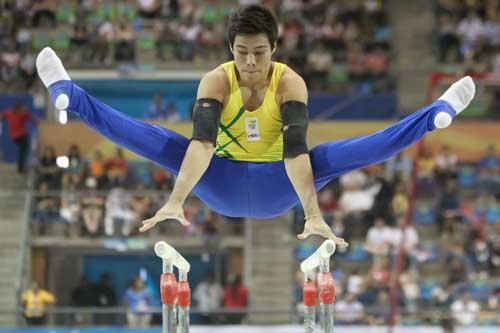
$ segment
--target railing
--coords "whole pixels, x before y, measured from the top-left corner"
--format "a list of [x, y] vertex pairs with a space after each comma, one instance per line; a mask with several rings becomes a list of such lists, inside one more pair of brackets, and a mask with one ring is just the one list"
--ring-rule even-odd
[[[25, 195], [24, 214], [22, 225], [20, 244], [18, 259], [19, 264], [17, 268], [15, 289], [18, 302], [18, 306], [20, 306], [21, 293], [24, 288], [24, 280], [27, 275], [25, 274], [25, 270], [28, 264], [26, 261], [27, 251], [29, 247], [30, 230], [31, 216], [33, 204], [33, 189], [35, 181], [35, 169], [30, 167], [28, 175], [28, 188]], [[17, 320], [19, 324], [22, 320], [22, 312], [17, 311]]]
[[[118, 325], [125, 324], [125, 317], [127, 313], [127, 308], [122, 306], [115, 307], [47, 307], [46, 312], [48, 323], [52, 325], [73, 325], [76, 323], [80, 326], [96, 326], [96, 318], [106, 318], [106, 314], [108, 320], [107, 325]], [[190, 311], [192, 316], [202, 315], [211, 317], [223, 324], [225, 317], [234, 315], [243, 318], [247, 315], [251, 314], [268, 315], [269, 317], [285, 314], [294, 319], [289, 322], [284, 324], [298, 324], [302, 323], [303, 312], [299, 309], [290, 311], [290, 307], [284, 308], [238, 308], [232, 309], [220, 308], [209, 311], [201, 311], [198, 307], [193, 307]], [[416, 312], [408, 311], [402, 307], [397, 309], [398, 316], [396, 324], [413, 326], [424, 325], [441, 325], [443, 320], [447, 319], [452, 320], [449, 309], [434, 307], [427, 307]], [[373, 306], [364, 308], [364, 309], [358, 320], [343, 320], [344, 314], [349, 316], [353, 314], [351, 310], [344, 313], [335, 310], [335, 326], [369, 324], [368, 318], [374, 316], [380, 316], [380, 307]], [[493, 310], [480, 311], [476, 324], [483, 326], [496, 326], [500, 325], [500, 318], [497, 311]], [[154, 315], [153, 325], [158, 325], [161, 317], [161, 307], [151, 307], [143, 312]], [[0, 316], [23, 312], [22, 308], [16, 309], [0, 309]], [[78, 323], [78, 318], [83, 315], [87, 320]], [[372, 326], [387, 325], [387, 321], [384, 321]]]

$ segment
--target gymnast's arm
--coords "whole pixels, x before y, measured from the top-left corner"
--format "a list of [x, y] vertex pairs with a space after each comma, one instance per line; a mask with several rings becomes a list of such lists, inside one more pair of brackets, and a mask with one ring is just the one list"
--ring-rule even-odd
[[281, 79], [278, 89], [278, 95], [282, 97], [280, 107], [283, 124], [283, 139], [284, 143], [283, 156], [285, 166], [287, 174], [299, 198], [305, 213], [306, 222], [304, 232], [297, 237], [300, 239], [304, 239], [311, 235], [316, 234], [333, 240], [340, 245], [346, 246], [347, 244], [343, 239], [336, 237], [324, 220], [320, 211], [314, 184], [313, 173], [306, 141], [307, 123], [308, 125], [307, 104], [308, 95], [306, 85], [303, 79], [297, 74], [291, 70], [284, 73]]
[[193, 113], [193, 137], [188, 147], [172, 192], [167, 203], [151, 218], [144, 221], [140, 231], [145, 231], [151, 228], [157, 223], [166, 219], [176, 219], [184, 225], [190, 224], [185, 218], [182, 207], [188, 195], [205, 172], [209, 165], [213, 155], [222, 106], [223, 101], [229, 88], [226, 77], [222, 69], [217, 69], [206, 74], [201, 80], [198, 88], [197, 99]]

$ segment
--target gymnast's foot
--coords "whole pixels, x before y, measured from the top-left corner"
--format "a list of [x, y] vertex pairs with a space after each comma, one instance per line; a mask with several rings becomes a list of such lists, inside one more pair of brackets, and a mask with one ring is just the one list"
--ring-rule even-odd
[[[451, 85], [449, 89], [437, 100], [442, 100], [448, 102], [455, 112], [455, 115], [457, 115], [465, 109], [470, 103], [474, 96], [475, 92], [475, 84], [470, 76], [466, 76]], [[434, 124], [436, 128], [444, 128], [448, 127], [451, 123], [453, 118], [449, 113], [445, 112], [439, 112], [436, 116], [434, 120]]]
[[71, 79], [64, 68], [60, 59], [50, 47], [45, 47], [38, 55], [36, 61], [36, 65], [39, 77], [47, 88], [49, 88], [49, 92], [56, 108], [60, 110], [66, 110], [69, 105], [68, 84], [61, 84], [53, 85], [56, 83], [63, 81], [70, 81]]

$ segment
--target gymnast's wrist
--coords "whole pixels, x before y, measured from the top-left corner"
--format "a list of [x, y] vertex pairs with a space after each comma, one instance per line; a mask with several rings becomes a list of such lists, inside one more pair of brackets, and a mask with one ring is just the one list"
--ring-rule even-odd
[[322, 218], [322, 215], [319, 213], [314, 213], [310, 214], [306, 214], [305, 218], [303, 218], [307, 221], [312, 219], [321, 218]]

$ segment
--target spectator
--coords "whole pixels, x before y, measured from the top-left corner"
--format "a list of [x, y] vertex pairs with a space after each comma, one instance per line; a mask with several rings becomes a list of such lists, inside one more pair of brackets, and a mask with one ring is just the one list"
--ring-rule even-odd
[[373, 309], [370, 313], [367, 318], [369, 325], [386, 325], [389, 323], [390, 313], [391, 312], [390, 307], [390, 303], [389, 294], [386, 290], [381, 290], [377, 295], [377, 300], [373, 307]]
[[150, 19], [157, 18], [160, 13], [162, 2], [159, 0], [137, 0], [138, 9], [139, 15], [140, 15], [145, 18]]
[[19, 67], [21, 58], [20, 54], [16, 48], [15, 41], [7, 41], [7, 45], [4, 49], [0, 54], [0, 80], [10, 83], [14, 82], [18, 77], [19, 71]]
[[80, 200], [80, 194], [77, 188], [77, 185], [72, 178], [68, 178], [64, 183], [63, 181], [63, 187], [61, 195], [61, 200], [60, 215], [63, 220], [67, 226], [69, 235], [72, 236], [78, 236], [80, 232], [80, 223], [79, 225], [81, 211]]
[[[80, 279], [79, 283], [73, 290], [71, 296], [71, 305], [77, 307], [88, 307], [95, 306], [96, 302], [96, 296], [94, 287], [88, 280], [84, 275]], [[81, 314], [80, 312], [75, 314], [75, 320], [77, 325], [87, 325], [91, 324], [91, 314], [83, 312]]]
[[391, 206], [392, 212], [395, 217], [402, 216], [406, 214], [408, 209], [409, 203], [406, 186], [404, 182], [398, 182], [395, 186], [395, 193], [393, 197], [391, 202]]
[[498, 190], [498, 186], [500, 183], [500, 158], [496, 152], [496, 146], [493, 144], [491, 144], [487, 147], [485, 156], [482, 157], [479, 162], [479, 184], [480, 188], [493, 192]]
[[[393, 248], [393, 253], [395, 254], [399, 253], [400, 246], [403, 246], [406, 253], [412, 258], [416, 258], [418, 251], [419, 237], [417, 232], [415, 228], [411, 225], [405, 225], [405, 216], [398, 218], [398, 226], [393, 229], [391, 238], [390, 243]], [[404, 236], [404, 245], [402, 242]]]
[[206, 211], [205, 218], [201, 227], [202, 227], [203, 248], [204, 252], [202, 255], [202, 259], [208, 263], [210, 255], [217, 255], [219, 251], [220, 247], [221, 239], [220, 230], [222, 229], [223, 223], [222, 218], [216, 213], [208, 209]]
[[165, 114], [166, 116], [166, 107], [163, 101], [162, 102], [162, 98], [161, 93], [157, 92], [153, 95], [153, 99], [149, 106], [146, 116], [149, 119], [157, 119], [162, 118]]
[[81, 207], [82, 216], [85, 228], [87, 233], [91, 235], [97, 235], [99, 231], [99, 228], [103, 220], [104, 212], [105, 197], [96, 191], [97, 183], [95, 178], [87, 178], [86, 183], [86, 188], [82, 194], [80, 205]]
[[347, 292], [354, 295], [354, 296], [358, 296], [363, 291], [364, 287], [364, 277], [360, 274], [359, 269], [359, 268], [354, 268], [349, 276], [347, 280]]
[[442, 231], [444, 222], [447, 219], [461, 218], [460, 201], [458, 193], [457, 185], [455, 180], [450, 179], [446, 181], [444, 192], [441, 193], [438, 203], [437, 211], [438, 215], [437, 220], [439, 230]]
[[423, 150], [422, 155], [418, 161], [417, 186], [419, 193], [424, 196], [428, 196], [432, 195], [435, 191], [435, 174], [436, 162], [431, 150], [428, 146], [425, 146]]
[[365, 244], [365, 249], [369, 252], [375, 255], [376, 259], [377, 258], [388, 255], [391, 242], [392, 232], [390, 228], [386, 226], [384, 219], [379, 217], [374, 220], [374, 226], [369, 229], [366, 237]]
[[72, 33], [70, 39], [70, 45], [73, 51], [75, 52], [71, 52], [72, 57], [72, 61], [76, 64], [78, 64], [85, 60], [88, 55], [88, 51], [90, 39], [90, 36], [86, 22], [78, 22], [73, 25]]
[[131, 207], [138, 220], [146, 219], [148, 216], [154, 215], [153, 209], [153, 202], [150, 196], [145, 193], [146, 189], [145, 184], [139, 183], [136, 187], [135, 191], [131, 198]]
[[485, 28], [483, 23], [474, 10], [470, 10], [465, 18], [459, 22], [457, 29], [457, 33], [459, 37], [460, 43], [460, 51], [462, 56], [464, 60], [468, 60], [477, 59], [481, 51], [482, 45], [483, 40], [485, 32]]
[[[99, 281], [95, 286], [96, 304], [99, 307], [112, 307], [117, 305], [116, 296], [114, 291], [110, 285], [110, 275], [107, 273], [101, 273]], [[95, 325], [111, 325], [115, 324], [115, 314], [95, 314]]]
[[438, 24], [437, 28], [438, 38], [438, 50], [439, 54], [438, 58], [440, 62], [444, 63], [447, 62], [450, 50], [455, 49], [454, 56], [455, 54], [454, 60], [457, 61], [460, 59], [459, 46], [459, 40], [456, 34], [456, 26], [453, 21], [451, 15], [442, 13], [438, 17]]
[[32, 17], [33, 27], [56, 27], [56, 13], [55, 15], [56, 8], [56, 4], [55, 0], [36, 0], [38, 1], [33, 1], [30, 10], [30, 14]]
[[335, 319], [336, 323], [343, 325], [358, 325], [362, 324], [365, 315], [364, 311], [364, 307], [362, 303], [355, 299], [355, 295], [351, 293], [347, 293], [344, 298], [336, 302], [335, 307]]
[[133, 285], [126, 290], [124, 297], [124, 302], [127, 308], [127, 322], [129, 327], [134, 328], [144, 328], [149, 327], [151, 319], [151, 314], [147, 312], [151, 304], [151, 296], [144, 284], [144, 282], [140, 276], [137, 276], [134, 280]]
[[24, 309], [24, 315], [28, 326], [41, 326], [46, 324], [46, 307], [55, 303], [55, 299], [54, 295], [47, 291], [39, 288], [38, 283], [32, 280], [31, 285], [28, 289], [23, 291], [21, 298]]
[[450, 146], [445, 144], [442, 148], [439, 154], [435, 157], [436, 167], [436, 177], [444, 184], [447, 179], [452, 178], [456, 178], [457, 174], [458, 159], [457, 155], [452, 152]]
[[10, 139], [16, 143], [18, 147], [18, 154], [17, 169], [19, 173], [25, 173], [25, 163], [28, 151], [29, 141], [29, 133], [27, 125], [29, 121], [36, 121], [36, 118], [26, 111], [26, 108], [23, 102], [17, 102], [13, 108], [2, 111], [0, 119], [8, 121], [7, 122]]
[[126, 18], [122, 18], [119, 22], [116, 31], [115, 56], [115, 60], [118, 62], [128, 62], [132, 63], [135, 62], [135, 34], [130, 23], [128, 22]]
[[211, 312], [217, 311], [221, 307], [222, 299], [222, 288], [220, 284], [216, 281], [213, 272], [209, 272], [204, 280], [198, 284], [193, 294], [193, 298], [200, 314], [201, 320], [201, 324], [212, 324], [216, 323], [216, 316]]
[[479, 303], [471, 299], [469, 292], [465, 292], [461, 297], [452, 303], [451, 307], [452, 315], [455, 321], [458, 325], [469, 326], [474, 325], [478, 323], [480, 308]]
[[412, 159], [403, 153], [399, 153], [394, 157], [391, 158], [385, 162], [384, 176], [388, 181], [392, 181], [396, 182], [401, 181], [407, 182], [410, 179], [413, 168], [413, 164]]
[[[224, 289], [223, 302], [223, 306], [225, 309], [244, 310], [248, 305], [248, 292], [247, 288], [243, 285], [242, 280], [240, 275], [235, 275], [229, 279], [229, 283]], [[228, 324], [241, 324], [241, 322], [246, 315], [245, 313], [236, 313], [231, 315], [227, 315], [226, 320]]]
[[315, 47], [308, 53], [307, 58], [306, 69], [308, 73], [307, 75], [307, 79], [313, 89], [320, 90], [325, 90], [327, 85], [329, 72], [333, 65], [333, 57], [331, 53], [327, 51], [323, 43], [317, 43]]
[[111, 237], [114, 233], [114, 225], [119, 219], [123, 223], [122, 232], [123, 236], [127, 236], [131, 233], [133, 225], [137, 218], [133, 211], [131, 209], [131, 199], [130, 195], [120, 183], [112, 188], [107, 197], [106, 204], [105, 229], [105, 234]]
[[175, 123], [180, 121], [181, 119], [181, 117], [176, 108], [176, 107], [175, 103], [171, 102], [169, 103], [168, 104], [166, 110], [166, 121], [171, 123]]
[[38, 169], [38, 181], [47, 183], [50, 189], [54, 189], [59, 187], [61, 174], [60, 169], [57, 165], [56, 160], [56, 156], [54, 148], [51, 146], [43, 148], [43, 152], [39, 158]]
[[58, 216], [59, 208], [59, 204], [58, 197], [54, 195], [49, 193], [49, 186], [47, 182], [41, 182], [38, 187], [39, 192], [36, 199], [36, 206], [33, 227], [33, 233], [36, 235], [45, 235], [49, 222], [53, 222]]
[[79, 186], [83, 178], [84, 168], [80, 152], [78, 146], [72, 143], [69, 148], [67, 155], [69, 161], [69, 165], [67, 169], [65, 169], [63, 177], [63, 183], [67, 184], [72, 183], [77, 187]]
[[114, 39], [115, 29], [113, 25], [112, 20], [107, 16], [96, 28], [91, 39], [90, 47], [91, 49], [90, 57], [90, 61], [95, 61], [97, 58], [98, 64], [111, 65], [111, 58], [109, 57], [110, 45]]
[[110, 158], [106, 163], [106, 167], [107, 173], [106, 171], [107, 178], [112, 185], [124, 184], [128, 175], [128, 163], [124, 156], [123, 149], [118, 147], [116, 150], [116, 154], [114, 158]]
[[100, 150], [96, 150], [93, 158], [88, 165], [87, 170], [88, 177], [87, 180], [91, 178], [97, 183], [97, 188], [101, 189], [104, 188], [107, 183], [106, 169], [106, 165]]

